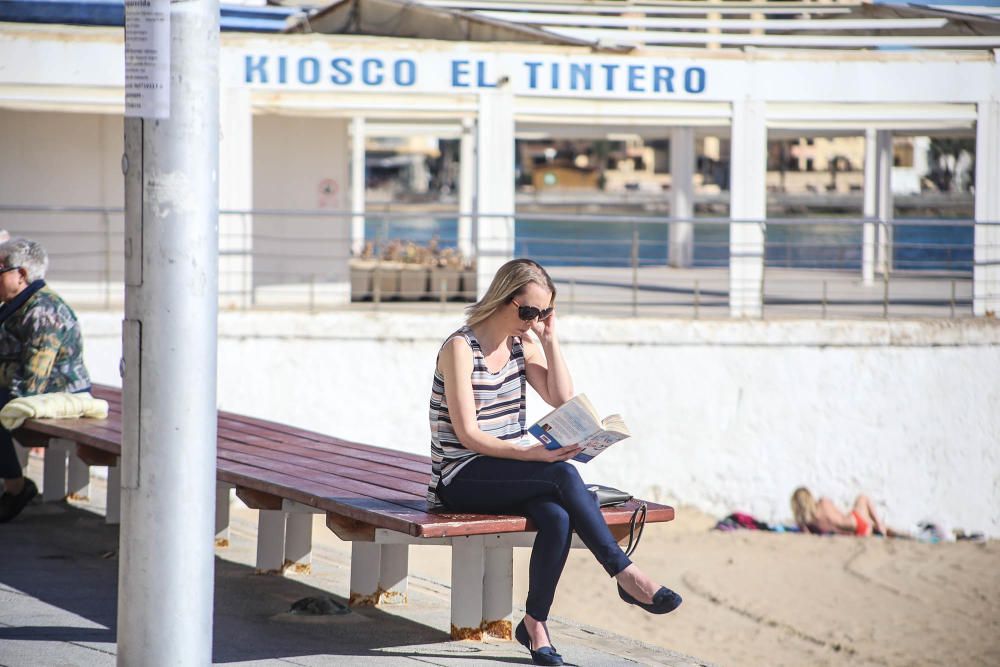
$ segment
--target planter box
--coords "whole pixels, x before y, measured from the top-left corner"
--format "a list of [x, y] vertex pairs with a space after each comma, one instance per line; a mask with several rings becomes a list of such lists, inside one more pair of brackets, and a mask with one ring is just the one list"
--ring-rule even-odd
[[376, 262], [372, 260], [351, 259], [349, 263], [350, 279], [350, 301], [361, 301], [373, 298], [373, 274]]
[[442, 267], [432, 267], [430, 273], [429, 297], [435, 300], [440, 300], [444, 291], [443, 298], [447, 300], [457, 298], [461, 296], [461, 270], [457, 269]]
[[462, 271], [462, 298], [467, 301], [474, 302], [477, 300], [477, 273], [475, 269], [467, 269]]
[[373, 276], [373, 290], [378, 289], [380, 300], [400, 299], [400, 279], [403, 267], [402, 263], [396, 262], [382, 262], [376, 264]]
[[430, 272], [428, 266], [422, 265], [404, 264], [401, 269], [399, 279], [399, 295], [401, 299], [408, 301], [420, 300], [425, 298], [428, 294], [428, 279]]

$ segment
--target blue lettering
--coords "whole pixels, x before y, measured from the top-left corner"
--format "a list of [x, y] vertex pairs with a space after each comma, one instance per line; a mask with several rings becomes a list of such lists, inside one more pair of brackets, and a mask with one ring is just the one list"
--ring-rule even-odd
[[284, 56], [280, 56], [278, 59], [279, 66], [278, 77], [278, 82], [283, 84], [287, 82], [287, 58]]
[[582, 81], [583, 90], [591, 91], [592, 66], [589, 64], [579, 65], [581, 64], [570, 63], [570, 90], [578, 90]]
[[615, 64], [603, 64], [600, 66], [604, 69], [606, 77], [606, 91], [614, 91], [614, 72], [620, 66]]
[[671, 93], [674, 92], [673, 85], [674, 68], [667, 66], [654, 66], [654, 92], [661, 92], [661, 83], [665, 92]]
[[245, 58], [245, 83], [253, 83], [254, 73], [259, 74], [259, 83], [267, 84], [267, 73], [265, 67], [268, 59], [267, 56], [260, 56], [256, 63], [253, 61], [255, 57], [248, 55]]
[[300, 83], [311, 85], [318, 83], [320, 75], [319, 68], [319, 60], [313, 57], [307, 57], [299, 60], [298, 65], [298, 79]]
[[628, 65], [628, 88], [630, 92], [644, 92], [645, 88], [640, 86], [644, 81], [645, 77], [644, 66], [640, 65]]
[[529, 89], [537, 89], [537, 69], [543, 64], [539, 62], [525, 62], [525, 64], [529, 69]]
[[684, 86], [686, 91], [690, 93], [700, 93], [704, 91], [706, 83], [706, 74], [704, 69], [700, 67], [692, 67], [685, 70], [685, 79]]
[[551, 63], [551, 90], [558, 90], [560, 82], [559, 71], [559, 63]]
[[362, 81], [367, 85], [380, 85], [384, 79], [382, 72], [383, 64], [381, 60], [376, 58], [369, 58], [362, 61]]
[[351, 71], [352, 61], [348, 58], [341, 57], [331, 60], [331, 66], [334, 71], [330, 78], [331, 83], [338, 85], [349, 85], [353, 80], [353, 76]]
[[407, 59], [403, 59], [396, 62], [394, 66], [394, 82], [400, 86], [410, 86], [414, 84], [416, 76], [416, 66], [413, 60]]
[[467, 66], [469, 62], [466, 60], [452, 60], [452, 87], [469, 87], [466, 77], [468, 74]]
[[496, 87], [496, 83], [488, 83], [486, 76], [486, 63], [483, 61], [477, 61], [477, 85], [481, 88], [487, 88]]

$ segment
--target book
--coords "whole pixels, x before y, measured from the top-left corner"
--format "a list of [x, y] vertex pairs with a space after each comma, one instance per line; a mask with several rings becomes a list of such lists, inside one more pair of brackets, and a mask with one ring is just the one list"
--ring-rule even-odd
[[615, 443], [630, 437], [630, 433], [621, 415], [614, 414], [602, 419], [584, 394], [578, 394], [528, 428], [528, 432], [547, 448], [551, 450], [578, 443], [582, 449], [572, 460], [586, 463]]

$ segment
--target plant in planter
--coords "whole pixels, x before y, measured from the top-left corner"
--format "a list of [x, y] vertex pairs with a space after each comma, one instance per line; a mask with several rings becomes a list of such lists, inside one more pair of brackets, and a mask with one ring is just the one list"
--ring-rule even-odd
[[[364, 300], [374, 298], [377, 292], [379, 299], [397, 299], [406, 300], [467, 298], [470, 291], [475, 296], [474, 265], [466, 261], [455, 248], [440, 248], [436, 238], [424, 244], [395, 239], [388, 242], [380, 249], [370, 241], [366, 243], [360, 256], [350, 259], [352, 291], [352, 300]], [[467, 276], [471, 267], [472, 282], [470, 288]]]

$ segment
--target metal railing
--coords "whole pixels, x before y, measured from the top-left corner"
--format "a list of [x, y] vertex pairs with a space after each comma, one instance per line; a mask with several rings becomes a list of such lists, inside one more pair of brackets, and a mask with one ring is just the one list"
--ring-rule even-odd
[[[765, 222], [712, 218], [681, 220], [658, 216], [525, 213], [514, 216], [514, 238], [504, 239], [515, 255], [534, 258], [549, 269], [559, 290], [559, 306], [568, 312], [615, 316], [727, 317], [734, 290], [756, 290], [764, 317], [958, 317], [971, 316], [974, 222], [966, 219], [912, 219], [881, 222], [859, 218], [772, 218]], [[347, 211], [257, 210], [220, 212], [220, 305], [224, 308], [321, 309], [352, 308], [411, 310], [458, 308], [476, 296], [475, 258], [459, 255], [459, 213], [434, 210], [375, 212], [359, 217]], [[123, 210], [89, 207], [0, 206], [0, 226], [15, 235], [39, 239], [50, 253], [49, 279], [77, 307], [120, 308], [123, 300]], [[694, 231], [690, 266], [670, 267], [669, 226], [689, 222]], [[469, 216], [480, 245], [499, 240], [495, 233], [510, 216]], [[764, 242], [741, 245], [729, 236], [735, 224], [759, 228]], [[730, 265], [738, 257], [758, 262], [762, 271], [741, 282]], [[352, 252], [351, 220], [364, 226], [363, 253]], [[867, 283], [863, 278], [866, 239], [884, 238], [883, 245], [868, 249], [872, 265]]]

